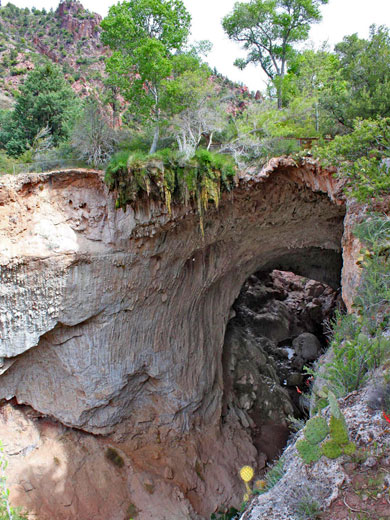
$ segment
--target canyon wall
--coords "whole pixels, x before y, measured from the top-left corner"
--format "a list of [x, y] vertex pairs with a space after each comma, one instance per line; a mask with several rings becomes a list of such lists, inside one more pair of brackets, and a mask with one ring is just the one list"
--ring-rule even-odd
[[[255, 463], [256, 452], [238, 423], [221, 425], [222, 399], [224, 388], [222, 361], [224, 337], [230, 310], [248, 276], [260, 270], [284, 269], [338, 287], [340, 283], [343, 225], [346, 208], [339, 192], [340, 187], [332, 175], [309, 161], [298, 167], [291, 159], [272, 159], [268, 166], [255, 175], [241, 177], [237, 189], [223, 195], [219, 208], [210, 208], [206, 215], [204, 237], [200, 232], [197, 212], [194, 206], [173, 206], [171, 216], [162, 204], [145, 199], [125, 212], [115, 209], [115, 197], [105, 188], [100, 171], [80, 170], [0, 177], [0, 354], [1, 358], [0, 399], [22, 404], [57, 425], [57, 438], [62, 429], [106, 435], [111, 442], [122, 443], [122, 451], [145, 469], [146, 462], [159, 467], [168, 486], [177, 486], [189, 505], [176, 518], [202, 518], [219, 504], [238, 497], [240, 484], [232, 477], [240, 461]], [[68, 518], [89, 518], [82, 505], [89, 502], [86, 498]], [[153, 446], [162, 446], [171, 459], [153, 458]], [[193, 472], [186, 476], [184, 467], [190, 459]], [[19, 484], [19, 503], [27, 504]], [[121, 497], [116, 506], [121, 512], [125, 501]], [[138, 518], [157, 518], [155, 511]], [[204, 471], [207, 459], [215, 462]], [[10, 471], [17, 482], [17, 469]], [[36, 508], [37, 497], [28, 506]], [[150, 496], [141, 503], [153, 503]], [[84, 443], [107, 442], [94, 439]], [[40, 508], [41, 519], [47, 514]], [[94, 513], [96, 520], [105, 516]], [[171, 511], [166, 518], [175, 518]]]

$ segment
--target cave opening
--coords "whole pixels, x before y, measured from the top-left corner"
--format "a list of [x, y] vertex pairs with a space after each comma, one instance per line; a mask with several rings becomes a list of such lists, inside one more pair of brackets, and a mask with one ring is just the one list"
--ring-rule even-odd
[[304, 367], [311, 367], [326, 349], [329, 339], [330, 323], [336, 310], [343, 307], [340, 289], [334, 282], [332, 287], [326, 283], [305, 277], [295, 272], [278, 269], [263, 269], [252, 274], [245, 282], [232, 308], [225, 336], [223, 354], [224, 392], [222, 415], [223, 420], [233, 419], [240, 422], [242, 427], [249, 433], [258, 453], [258, 470], [262, 470], [279, 456], [291, 433], [294, 419], [305, 419], [308, 413], [308, 394], [312, 379]]

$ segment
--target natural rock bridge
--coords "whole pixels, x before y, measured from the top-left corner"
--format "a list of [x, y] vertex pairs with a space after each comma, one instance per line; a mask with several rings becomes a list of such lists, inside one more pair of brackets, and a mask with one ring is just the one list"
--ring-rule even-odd
[[[143, 200], [135, 209], [115, 210], [115, 199], [105, 188], [100, 171], [78, 170], [0, 177], [0, 355], [3, 359], [0, 380], [0, 398], [27, 404], [40, 414], [69, 427], [91, 433], [109, 435], [112, 442], [122, 443], [118, 448], [144, 471], [167, 472], [154, 498], [139, 499], [143, 512], [139, 518], [155, 518], [152, 506], [166, 508], [166, 518], [194, 518], [211, 513], [218, 504], [240, 495], [237, 481], [228, 481], [240, 462], [253, 462], [256, 453], [247, 434], [236, 424], [220, 425], [223, 389], [222, 350], [230, 309], [247, 277], [258, 270], [284, 269], [338, 287], [342, 268], [342, 239], [346, 209], [334, 176], [309, 161], [298, 167], [291, 159], [274, 159], [259, 174], [241, 178], [237, 189], [223, 195], [219, 209], [210, 209], [205, 217], [205, 233], [202, 237], [195, 207], [174, 206], [172, 215], [159, 203]], [[100, 518], [108, 520], [103, 507], [95, 511], [86, 497], [64, 518]], [[114, 504], [122, 520], [125, 500], [119, 491], [120, 485], [113, 477], [119, 498]], [[45, 518], [51, 508], [40, 505], [38, 493], [31, 504]], [[344, 290], [349, 301], [349, 279], [354, 276], [350, 270], [344, 272]], [[155, 458], [154, 446], [166, 446], [162, 458]], [[23, 492], [14, 492], [20, 503], [27, 504]], [[175, 487], [184, 495], [172, 499]], [[93, 440], [85, 440], [91, 453]], [[172, 474], [165, 467], [177, 467]], [[185, 465], [195, 468], [190, 474]], [[160, 500], [165, 492], [166, 502]]]

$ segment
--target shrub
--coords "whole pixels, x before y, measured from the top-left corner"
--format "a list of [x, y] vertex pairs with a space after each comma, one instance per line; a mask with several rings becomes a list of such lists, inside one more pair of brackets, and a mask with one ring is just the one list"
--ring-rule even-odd
[[116, 466], [120, 468], [124, 467], [124, 461], [123, 459], [115, 449], [111, 447], [108, 447], [105, 453], [106, 458], [110, 461]]
[[306, 496], [298, 501], [295, 507], [295, 511], [297, 520], [314, 520], [320, 517], [321, 509], [319, 502], [311, 497], [308, 490]]
[[375, 119], [355, 120], [353, 130], [349, 135], [338, 136], [330, 143], [315, 149], [314, 153], [322, 159], [326, 165], [338, 166], [341, 175], [346, 181], [346, 186], [349, 193], [360, 201], [369, 201], [374, 197], [390, 194], [390, 174], [388, 176], [390, 152], [390, 118]]
[[281, 479], [285, 473], [285, 466], [284, 468], [285, 462], [283, 456], [278, 459], [278, 461], [274, 463], [266, 474], [265, 477], [266, 487], [265, 485], [264, 491], [267, 491], [274, 487]]

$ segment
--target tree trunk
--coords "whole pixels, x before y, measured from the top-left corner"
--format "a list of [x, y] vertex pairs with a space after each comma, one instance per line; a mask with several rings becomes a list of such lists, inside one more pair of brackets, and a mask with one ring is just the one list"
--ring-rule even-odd
[[278, 109], [282, 109], [283, 105], [283, 78], [284, 80], [286, 61], [283, 57], [280, 72], [278, 75], [277, 95], [278, 101]]
[[153, 141], [150, 149], [149, 154], [153, 154], [156, 152], [159, 139], [160, 130], [158, 125], [156, 125], [154, 133]]

